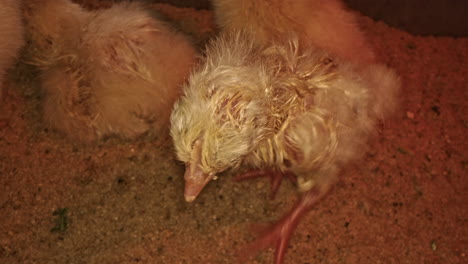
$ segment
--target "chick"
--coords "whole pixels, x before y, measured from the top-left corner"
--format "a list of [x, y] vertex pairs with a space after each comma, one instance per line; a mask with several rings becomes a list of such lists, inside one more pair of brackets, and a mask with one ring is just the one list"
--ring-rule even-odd
[[15, 0], [2, 0], [0, 3], [0, 74], [0, 99], [2, 96], [2, 90], [4, 78], [7, 69], [13, 65], [20, 49], [24, 43], [23, 26], [21, 16], [21, 1]]
[[276, 249], [275, 263], [282, 262], [289, 238], [304, 213], [310, 210], [315, 203], [326, 194], [333, 184], [342, 166], [359, 156], [365, 146], [366, 139], [371, 133], [377, 120], [392, 110], [399, 83], [397, 76], [389, 69], [382, 65], [358, 66], [332, 57], [317, 48], [300, 49], [299, 38], [292, 35], [287, 42], [259, 45], [251, 37], [249, 32], [223, 32], [208, 46], [203, 64], [192, 73], [185, 88], [185, 94], [175, 105], [171, 118], [171, 131], [178, 159], [186, 164], [185, 181], [185, 200], [193, 201], [206, 184], [220, 172], [245, 166], [279, 178], [290, 173], [296, 175], [300, 199], [291, 212], [264, 233], [251, 248], [256, 250], [275, 243]]
[[182, 85], [196, 61], [197, 54], [190, 41], [180, 33], [172, 29], [165, 23], [155, 17], [139, 3], [120, 2], [105, 10], [88, 11], [68, 0], [27, 0], [27, 18], [28, 32], [32, 41], [31, 61], [40, 67], [42, 87], [45, 93], [44, 108], [44, 119], [48, 126], [61, 132], [71, 138], [86, 142], [91, 142], [113, 134], [126, 138], [133, 138], [151, 130], [159, 131], [167, 127], [172, 106], [181, 93]]
[[331, 54], [351, 61], [368, 63], [374, 61], [374, 53], [366, 41], [364, 35], [359, 28], [355, 16], [345, 8], [344, 4], [339, 0], [297, 0], [293, 1], [281, 0], [213, 0], [217, 24], [224, 30], [244, 30], [254, 39], [262, 44], [267, 44], [273, 41], [287, 41], [289, 32], [293, 31], [297, 34], [302, 48], [312, 45], [323, 49]]

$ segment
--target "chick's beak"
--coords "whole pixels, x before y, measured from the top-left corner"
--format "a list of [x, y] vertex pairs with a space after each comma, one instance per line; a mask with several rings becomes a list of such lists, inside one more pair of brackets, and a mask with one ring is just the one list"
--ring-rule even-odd
[[185, 173], [184, 177], [185, 181], [185, 186], [184, 195], [186, 202], [190, 202], [194, 201], [197, 196], [206, 185], [214, 176], [214, 174], [209, 174], [203, 173], [197, 163], [191, 163], [187, 164]]
[[202, 171], [200, 167], [200, 163], [202, 151], [203, 139], [197, 139], [194, 143], [191, 155], [190, 163], [189, 161], [186, 165], [186, 169], [184, 177], [185, 181], [185, 187], [184, 194], [186, 202], [192, 202], [206, 185], [214, 177], [214, 173], [207, 174]]

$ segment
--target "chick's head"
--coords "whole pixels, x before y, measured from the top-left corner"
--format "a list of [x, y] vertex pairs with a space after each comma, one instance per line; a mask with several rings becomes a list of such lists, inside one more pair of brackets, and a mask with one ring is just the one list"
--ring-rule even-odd
[[[202, 69], [192, 74], [185, 89], [185, 95], [175, 105], [171, 118], [171, 133], [178, 159], [186, 164], [185, 181], [185, 200], [193, 201], [206, 184], [212, 179], [216, 179], [216, 174], [225, 170], [238, 167], [242, 162], [245, 156], [251, 152], [261, 138], [264, 131], [262, 128], [267, 121], [261, 93], [267, 82], [261, 68], [246, 64], [237, 64], [237, 60], [247, 59], [234, 52], [218, 53], [220, 46], [207, 50], [207, 60]], [[212, 60], [210, 55], [214, 52], [217, 56]]]

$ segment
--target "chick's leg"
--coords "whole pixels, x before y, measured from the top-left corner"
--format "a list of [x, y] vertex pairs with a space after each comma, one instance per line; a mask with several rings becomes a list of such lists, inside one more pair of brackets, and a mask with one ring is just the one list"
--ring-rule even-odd
[[282, 182], [283, 176], [287, 176], [292, 183], [296, 184], [296, 176], [293, 174], [288, 172], [284, 173], [279, 171], [273, 170], [262, 169], [260, 170], [255, 170], [244, 173], [235, 177], [235, 181], [239, 181], [261, 177], [269, 177], [270, 179], [271, 189], [271, 193], [270, 197], [272, 200], [275, 196]]
[[275, 264], [281, 264], [284, 258], [288, 243], [292, 234], [296, 228], [303, 215], [312, 209], [315, 204], [329, 191], [329, 185], [325, 186], [317, 186], [302, 194], [299, 200], [290, 212], [283, 217], [280, 221], [260, 233], [260, 237], [254, 242], [248, 250], [249, 252], [254, 253], [269, 246], [275, 246]]

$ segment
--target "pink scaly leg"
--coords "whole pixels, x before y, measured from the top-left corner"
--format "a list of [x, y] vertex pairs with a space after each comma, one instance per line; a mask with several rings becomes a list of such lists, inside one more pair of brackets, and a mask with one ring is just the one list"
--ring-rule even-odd
[[271, 189], [271, 193], [270, 197], [272, 200], [275, 196], [282, 182], [283, 176], [287, 176], [292, 183], [296, 184], [297, 180], [295, 175], [289, 172], [285, 172], [285, 173], [279, 171], [273, 170], [262, 169], [260, 170], [255, 170], [244, 173], [235, 177], [235, 181], [239, 181], [261, 177], [269, 177], [270, 179]]
[[275, 246], [275, 264], [280, 264], [283, 262], [286, 250], [291, 236], [303, 215], [312, 209], [317, 203], [329, 190], [329, 185], [325, 186], [317, 186], [302, 194], [302, 196], [290, 212], [283, 217], [280, 221], [263, 231], [258, 239], [249, 247], [248, 252], [252, 254], [261, 250], [269, 246]]

